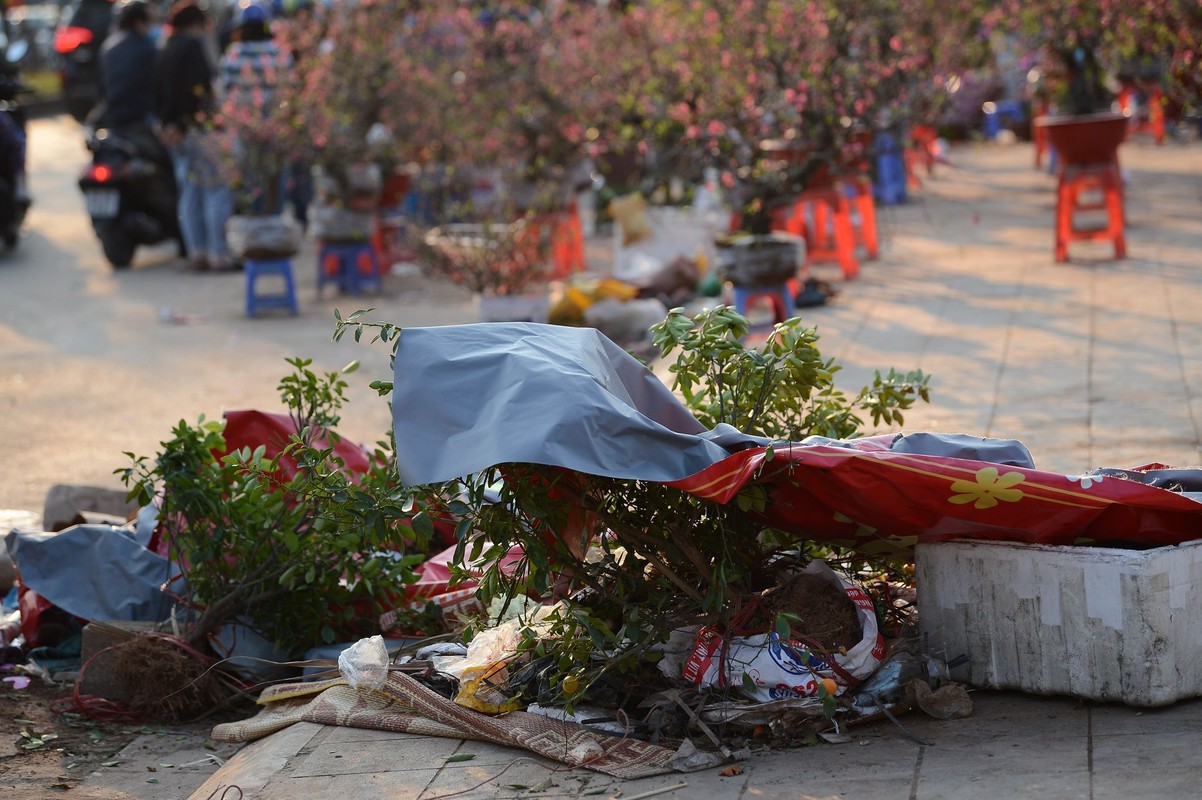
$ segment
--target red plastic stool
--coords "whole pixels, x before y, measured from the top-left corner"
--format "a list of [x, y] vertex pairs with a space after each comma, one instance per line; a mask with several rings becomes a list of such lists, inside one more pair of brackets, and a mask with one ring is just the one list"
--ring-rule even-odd
[[1036, 120], [1048, 114], [1050, 109], [1047, 103], [1041, 103], [1032, 116], [1031, 133], [1032, 140], [1035, 150], [1035, 157], [1034, 164], [1037, 169], [1042, 168], [1044, 157], [1048, 152], [1049, 146], [1047, 140], [1046, 128], [1042, 125], [1035, 124]]
[[867, 176], [858, 176], [848, 183], [849, 198], [858, 218], [858, 225], [854, 225], [858, 243], [864, 247], [867, 261], [879, 259], [879, 240], [876, 223], [874, 189], [871, 178]]
[[763, 300], [768, 300], [772, 304], [774, 323], [783, 323], [793, 315], [793, 300], [787, 284], [780, 284], [771, 286], [753, 287], [733, 285], [732, 288], [734, 308], [738, 314], [748, 318], [748, 309], [753, 303]]
[[[1062, 263], [1068, 261], [1068, 245], [1070, 241], [1091, 240], [1111, 240], [1115, 245], [1115, 258], [1120, 259], [1126, 256], [1122, 179], [1118, 161], [1090, 164], [1065, 165], [1059, 176], [1056, 223], [1055, 260]], [[1104, 226], [1079, 228], [1074, 225], [1074, 214], [1079, 211], [1089, 211], [1106, 210], [1107, 222]], [[1101, 199], [1089, 200], [1082, 195], [1100, 193]]]
[[565, 212], [557, 216], [553, 224], [551, 237], [552, 257], [555, 279], [567, 279], [572, 273], [585, 270], [583, 230], [576, 203], [574, 201]]
[[1163, 98], [1163, 94], [1160, 88], [1156, 86], [1147, 87], [1143, 97], [1146, 116], [1141, 115], [1137, 96], [1140, 92], [1141, 86], [1130, 83], [1124, 83], [1118, 97], [1118, 102], [1123, 113], [1129, 117], [1129, 134], [1151, 133], [1157, 146], [1165, 142], [1166, 132]]
[[851, 204], [842, 188], [835, 187], [830, 189], [805, 191], [798, 197], [796, 215], [804, 225], [806, 244], [806, 268], [816, 262], [832, 262], [840, 264], [844, 279], [854, 279], [858, 274], [858, 262], [855, 255], [856, 235], [851, 214]]

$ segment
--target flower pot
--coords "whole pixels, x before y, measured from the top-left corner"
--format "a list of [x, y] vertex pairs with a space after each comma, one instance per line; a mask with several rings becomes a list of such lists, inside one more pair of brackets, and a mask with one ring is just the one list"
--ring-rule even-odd
[[257, 216], [233, 215], [226, 221], [226, 234], [228, 246], [232, 256], [239, 259], [264, 259], [287, 258], [296, 254], [299, 250], [303, 235], [300, 225], [292, 219], [276, 215]]
[[1108, 112], [1080, 115], [1060, 115], [1042, 116], [1033, 122], [1046, 133], [1047, 141], [1056, 152], [1061, 163], [1068, 165], [1107, 162], [1115, 159], [1118, 147], [1126, 137], [1129, 122], [1124, 115]]
[[717, 247], [720, 267], [725, 278], [735, 285], [742, 287], [758, 287], [779, 285], [795, 278], [803, 255], [802, 251], [803, 241], [798, 237], [775, 234], [746, 237], [729, 243], [720, 243]]

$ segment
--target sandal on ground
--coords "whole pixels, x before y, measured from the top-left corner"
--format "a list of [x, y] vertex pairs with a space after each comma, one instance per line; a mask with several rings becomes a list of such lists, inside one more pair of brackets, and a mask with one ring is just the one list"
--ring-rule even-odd
[[211, 267], [211, 263], [206, 252], [197, 252], [188, 255], [185, 259], [184, 268], [189, 271], [200, 272], [208, 271]]

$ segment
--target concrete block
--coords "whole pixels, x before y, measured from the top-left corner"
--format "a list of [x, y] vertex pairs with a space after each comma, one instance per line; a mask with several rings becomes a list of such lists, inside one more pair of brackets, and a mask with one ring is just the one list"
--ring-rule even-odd
[[137, 509], [137, 504], [126, 499], [127, 490], [87, 486], [59, 484], [51, 487], [46, 495], [42, 518], [45, 531], [58, 531], [76, 522], [76, 517], [83, 512], [97, 512], [107, 515], [128, 519]]
[[1144, 550], [1057, 546], [960, 540], [917, 546], [916, 565], [920, 626], [926, 651], [952, 661], [963, 655], [968, 661], [951, 673], [955, 679], [986, 688], [1015, 689], [1037, 694], [1062, 694], [1102, 701], [1118, 701], [1134, 706], [1161, 706], [1202, 694], [1202, 612], [1202, 542]]

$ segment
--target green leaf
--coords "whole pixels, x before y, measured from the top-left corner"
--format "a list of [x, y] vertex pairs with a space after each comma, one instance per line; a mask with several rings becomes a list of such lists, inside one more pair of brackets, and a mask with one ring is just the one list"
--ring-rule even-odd
[[787, 640], [791, 637], [792, 633], [791, 627], [788, 620], [779, 614], [776, 618], [775, 626], [777, 635], [783, 640]]
[[455, 763], [473, 760], [476, 756], [475, 754], [467, 753], [461, 753], [459, 754], [454, 754], [446, 759], [446, 763]]
[[112, 761], [102, 762], [99, 766], [106, 767], [114, 767], [118, 766], [123, 762], [116, 760]]

